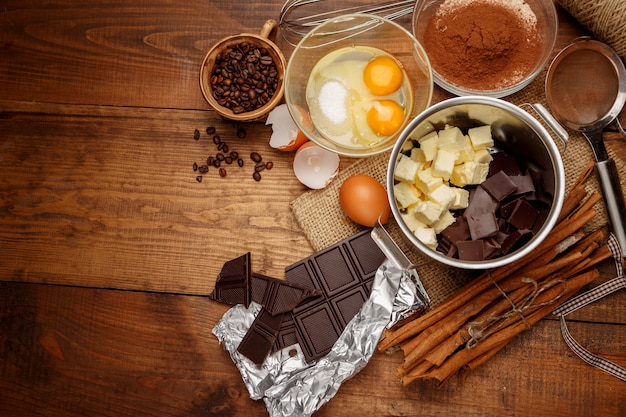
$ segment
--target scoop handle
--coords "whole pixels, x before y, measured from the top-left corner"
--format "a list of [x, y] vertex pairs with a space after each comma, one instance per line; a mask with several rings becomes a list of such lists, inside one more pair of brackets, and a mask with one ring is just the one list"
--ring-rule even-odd
[[623, 192], [620, 184], [619, 177], [616, 165], [614, 159], [608, 159], [596, 162], [596, 170], [601, 188], [608, 215], [610, 226], [619, 243], [622, 250], [623, 257], [626, 256], [626, 209]]

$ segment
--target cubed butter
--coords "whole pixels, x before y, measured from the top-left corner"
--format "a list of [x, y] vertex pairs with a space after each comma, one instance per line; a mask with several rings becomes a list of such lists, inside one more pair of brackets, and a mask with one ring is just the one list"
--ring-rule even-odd
[[458, 165], [456, 165], [453, 170], [449, 181], [454, 185], [461, 187], [468, 185], [473, 185], [482, 183], [487, 177], [489, 169], [489, 164], [478, 163], [471, 161]]
[[415, 182], [416, 187], [423, 193], [427, 195], [431, 193], [432, 191], [443, 183], [443, 178], [434, 176], [432, 171], [432, 167], [429, 167], [418, 171], [417, 176]]
[[437, 238], [434, 229], [427, 227], [419, 227], [414, 231], [414, 235], [425, 245], [432, 249], [436, 249], [437, 245]]
[[472, 147], [471, 141], [467, 135], [463, 135], [462, 142], [459, 146], [459, 155], [455, 163], [458, 164], [469, 161], [475, 161], [475, 155], [476, 151]]
[[423, 163], [427, 162], [426, 159], [423, 149], [419, 147], [415, 147], [411, 149], [410, 158], [416, 162]]
[[458, 154], [447, 149], [439, 149], [435, 158], [432, 165], [432, 175], [436, 177], [440, 177], [447, 181], [449, 180], [457, 158]]
[[493, 158], [490, 152], [486, 149], [481, 149], [477, 151], [476, 150], [473, 160], [478, 163], [486, 163], [486, 164], [490, 163], [493, 159]]
[[403, 209], [408, 207], [419, 202], [420, 200], [420, 193], [418, 189], [412, 184], [405, 182], [400, 182], [394, 185], [394, 196], [399, 208]]
[[456, 187], [451, 187], [451, 188], [455, 194], [454, 200], [449, 208], [452, 210], [455, 210], [467, 208], [469, 201], [469, 191], [465, 189]]
[[442, 215], [440, 219], [434, 223], [433, 223], [432, 227], [436, 234], [438, 234], [456, 221], [456, 219], [452, 214], [451, 212], [447, 211], [445, 211]]
[[432, 161], [435, 157], [437, 152], [438, 140], [438, 134], [435, 130], [422, 137], [418, 141], [427, 161]]
[[470, 138], [472, 145], [475, 150], [484, 149], [495, 144], [494, 143], [491, 133], [491, 125], [485, 125], [483, 126], [476, 127], [468, 129], [468, 135]]
[[397, 161], [394, 173], [394, 177], [396, 180], [410, 182], [408, 183], [413, 183], [417, 174], [419, 168], [419, 164], [406, 155], [401, 153]]
[[419, 220], [425, 224], [430, 226], [440, 218], [445, 210], [442, 206], [435, 202], [430, 200], [425, 201], [421, 201], [417, 204], [415, 206], [412, 211], [413, 215]]
[[438, 134], [438, 149], [459, 150], [458, 144], [459, 145], [463, 137], [463, 133], [461, 131], [458, 127], [449, 127], [439, 131]]
[[411, 232], [414, 232], [417, 228], [421, 227], [425, 227], [426, 225], [418, 219], [415, 216], [412, 212], [408, 212], [410, 213], [401, 213], [400, 215], [402, 219]]
[[451, 206], [455, 200], [456, 196], [456, 192], [449, 186], [445, 184], [441, 184], [440, 186], [435, 189], [429, 194], [429, 198], [433, 201], [440, 205], [443, 209], [448, 210]]

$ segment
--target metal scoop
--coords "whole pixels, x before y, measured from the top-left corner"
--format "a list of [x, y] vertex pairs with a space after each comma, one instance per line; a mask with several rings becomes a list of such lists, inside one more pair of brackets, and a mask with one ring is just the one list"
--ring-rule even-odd
[[581, 38], [560, 51], [550, 65], [546, 79], [546, 93], [548, 103], [555, 117], [569, 128], [582, 132], [592, 147], [596, 162], [596, 170], [606, 206], [611, 228], [622, 248], [622, 252], [626, 251], [626, 211], [623, 194], [615, 162], [609, 157], [602, 138], [602, 132], [605, 127], [614, 121], [626, 102], [626, 70], [622, 61], [615, 51], [605, 44], [588, 38]]

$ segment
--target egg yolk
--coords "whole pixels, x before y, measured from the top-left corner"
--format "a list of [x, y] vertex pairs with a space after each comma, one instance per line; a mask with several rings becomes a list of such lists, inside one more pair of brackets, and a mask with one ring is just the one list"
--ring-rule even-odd
[[388, 95], [400, 88], [403, 80], [402, 70], [394, 59], [385, 56], [381, 56], [373, 59], [368, 63], [364, 71], [364, 81], [369, 90], [375, 95], [380, 96]]
[[372, 106], [367, 113], [367, 122], [371, 129], [377, 134], [383, 136], [388, 136], [394, 134], [401, 126], [404, 120], [404, 112], [401, 106], [393, 100], [381, 100], [373, 102]]

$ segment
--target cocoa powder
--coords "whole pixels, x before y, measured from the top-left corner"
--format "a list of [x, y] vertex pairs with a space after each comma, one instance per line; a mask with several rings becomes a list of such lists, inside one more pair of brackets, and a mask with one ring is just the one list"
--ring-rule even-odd
[[434, 70], [451, 84], [477, 90], [494, 90], [509, 87], [519, 82], [532, 72], [541, 52], [541, 39], [536, 26], [536, 17], [528, 10], [526, 17], [517, 10], [492, 0], [467, 1], [451, 0], [443, 3], [428, 24], [424, 34], [424, 45]]

